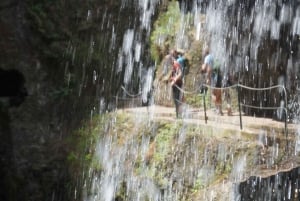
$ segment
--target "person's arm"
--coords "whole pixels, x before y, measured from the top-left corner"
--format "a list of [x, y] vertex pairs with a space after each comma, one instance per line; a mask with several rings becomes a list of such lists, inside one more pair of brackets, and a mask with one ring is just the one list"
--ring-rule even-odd
[[171, 60], [170, 55], [167, 55], [162, 62], [162, 71], [160, 75], [159, 74], [158, 78], [160, 81], [165, 79], [165, 77], [167, 77], [170, 73], [170, 69], [172, 68], [171, 64]]
[[206, 73], [206, 84], [210, 84], [211, 81], [212, 69], [207, 63], [204, 63], [201, 68], [201, 73]]
[[200, 72], [203, 73], [208, 73], [209, 67], [209, 63], [208, 58], [209, 60], [208, 56], [205, 56], [204, 61], [201, 67]]
[[212, 73], [212, 68], [207, 64], [206, 63], [207, 67], [207, 71], [206, 69], [207, 75], [207, 84], [210, 84]]
[[181, 79], [182, 73], [182, 71], [180, 67], [176, 69], [177, 73], [176, 71], [176, 76], [173, 77], [171, 82], [171, 86], [172, 86], [176, 83], [178, 79]]
[[200, 73], [201, 72], [202, 73], [206, 73], [208, 68], [208, 65], [204, 63], [205, 64], [202, 64]]

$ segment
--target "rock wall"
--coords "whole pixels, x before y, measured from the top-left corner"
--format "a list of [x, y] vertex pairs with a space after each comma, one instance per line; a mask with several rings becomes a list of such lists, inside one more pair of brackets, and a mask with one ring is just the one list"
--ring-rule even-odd
[[[81, 181], [72, 181], [71, 176], [78, 173], [69, 172], [67, 159], [73, 146], [66, 141], [67, 137], [72, 136], [72, 132], [80, 127], [84, 121], [94, 114], [113, 110], [116, 106], [114, 102], [116, 94], [123, 94], [120, 86], [124, 84], [124, 76], [126, 72], [126, 62], [118, 64], [118, 59], [126, 40], [124, 36], [130, 29], [134, 35], [134, 41], [139, 41], [141, 46], [140, 53], [146, 55], [147, 40], [151, 25], [151, 18], [155, 17], [157, 2], [153, 1], [147, 5], [140, 5], [133, 1], [92, 1], [84, 2], [76, 0], [58, 1], [37, 1], [33, 0], [25, 1], [6, 0], [0, 2], [0, 69], [4, 71], [15, 70], [24, 77], [24, 87], [26, 94], [22, 100], [16, 105], [11, 105], [11, 97], [7, 96], [1, 90], [0, 107], [0, 127], [1, 149], [0, 174], [1, 178], [0, 187], [0, 200], [64, 200], [74, 200], [75, 189], [80, 189]], [[139, 75], [140, 69], [147, 69], [151, 61], [142, 59], [135, 62], [127, 87], [133, 93], [140, 91], [142, 79]], [[134, 47], [129, 47], [130, 54], [134, 55]], [[141, 18], [140, 12], [144, 13], [147, 18]]]

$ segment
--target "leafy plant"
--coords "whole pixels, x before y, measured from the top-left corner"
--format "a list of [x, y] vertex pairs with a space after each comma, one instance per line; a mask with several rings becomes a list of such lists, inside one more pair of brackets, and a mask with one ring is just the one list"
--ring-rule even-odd
[[178, 3], [177, 1], [171, 1], [169, 4], [167, 11], [159, 16], [158, 20], [155, 22], [154, 27], [154, 31], [152, 32], [151, 39], [151, 53], [152, 57], [155, 61], [159, 62], [161, 61], [163, 56], [168, 49], [174, 45], [174, 39], [179, 27], [180, 17], [180, 12], [179, 8]]

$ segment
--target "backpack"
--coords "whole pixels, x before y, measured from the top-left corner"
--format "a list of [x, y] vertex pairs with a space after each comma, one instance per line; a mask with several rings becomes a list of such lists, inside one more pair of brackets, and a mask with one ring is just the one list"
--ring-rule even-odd
[[214, 68], [216, 69], [213, 69], [212, 75], [212, 79], [213, 87], [221, 88], [222, 86], [222, 77], [221, 72], [219, 68]]
[[188, 74], [189, 72], [189, 66], [188, 59], [183, 56], [179, 56], [177, 59], [177, 60], [180, 64], [183, 76]]
[[215, 87], [220, 88], [222, 87], [222, 79], [223, 81], [222, 77], [221, 68], [221, 62], [220, 64], [219, 60], [216, 60], [214, 63], [212, 70], [212, 81], [213, 85], [211, 86]]

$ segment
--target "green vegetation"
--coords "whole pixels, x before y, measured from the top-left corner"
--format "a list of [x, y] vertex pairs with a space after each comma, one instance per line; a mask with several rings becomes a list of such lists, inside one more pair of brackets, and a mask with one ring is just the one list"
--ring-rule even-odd
[[[146, 152], [137, 151], [133, 157], [135, 161], [130, 158], [125, 162], [133, 165], [135, 177], [140, 177], [140, 179], [148, 179], [155, 183], [161, 189], [167, 188], [174, 172], [180, 173], [179, 178], [186, 193], [180, 200], [192, 200], [206, 192], [209, 189], [217, 188], [232, 177], [233, 171], [237, 171], [235, 165], [241, 160], [245, 160], [245, 169], [243, 173], [246, 174], [257, 167], [257, 165], [263, 165], [268, 159], [260, 161], [262, 151], [266, 157], [267, 150], [257, 144], [254, 138], [247, 135], [235, 133], [225, 129], [223, 131], [213, 132], [213, 127], [207, 126], [201, 126], [194, 124], [185, 124], [184, 121], [152, 120], [142, 119], [138, 118], [138, 123], [135, 115], [128, 113], [118, 112], [94, 117], [86, 125], [71, 136], [69, 143], [73, 149], [69, 153], [68, 159], [74, 175], [80, 175], [82, 172], [82, 168], [86, 169], [91, 168], [96, 174], [101, 174], [102, 168], [102, 164], [94, 156], [95, 146], [99, 140], [106, 136], [110, 136], [114, 139], [111, 145], [113, 150], [121, 147], [130, 141], [134, 139], [134, 144], [141, 144], [143, 139], [150, 138], [149, 146]], [[116, 196], [125, 200], [126, 182], [121, 181], [121, 187]], [[284, 159], [283, 154], [279, 154], [278, 158], [274, 158], [274, 165], [280, 165]]]
[[[186, 39], [190, 45], [187, 49], [183, 49], [184, 55], [188, 60], [189, 65], [188, 69], [188, 73], [185, 78], [184, 90], [191, 93], [185, 93], [185, 102], [190, 105], [197, 107], [203, 106], [203, 100], [198, 90], [202, 79], [199, 73], [199, 68], [201, 64], [202, 57], [203, 39], [196, 40], [194, 35], [195, 31], [195, 27], [192, 21], [192, 14], [188, 14], [184, 15], [180, 12], [179, 7], [177, 1], [172, 1], [168, 3], [168, 8], [166, 12], [161, 12], [156, 21], [154, 25], [153, 31], [151, 35], [151, 52], [152, 58], [156, 61], [157, 65], [156, 73], [156, 77], [159, 77], [162, 70], [162, 62], [164, 58], [168, 53], [171, 49], [178, 48], [183, 48], [181, 47], [176, 47], [178, 42], [179, 33], [184, 29]], [[157, 104], [164, 105], [170, 105], [170, 100], [166, 100], [162, 94], [166, 94], [167, 93], [164, 89], [160, 89], [160, 94], [155, 94]], [[211, 99], [207, 96], [206, 102]]]
[[174, 137], [178, 131], [180, 127], [180, 126], [173, 124], [167, 123], [165, 124], [164, 124], [162, 128], [159, 129], [157, 134], [155, 138], [156, 143], [156, 147], [155, 152], [153, 159], [154, 159], [155, 163], [159, 164], [164, 162], [166, 157], [170, 151], [170, 144], [172, 144]]
[[151, 37], [151, 54], [153, 59], [159, 63], [161, 62], [163, 58], [169, 50], [169, 48], [173, 48], [175, 43], [174, 42], [175, 37], [178, 31], [180, 20], [180, 13], [178, 3], [177, 1], [171, 1], [169, 4], [167, 11], [161, 14], [160, 15], [156, 22], [155, 22], [153, 31]]
[[101, 169], [100, 164], [96, 163], [93, 159], [96, 143], [101, 135], [103, 135], [104, 129], [103, 124], [104, 126], [111, 117], [111, 116], [107, 114], [105, 115], [93, 116], [92, 120], [83, 123], [83, 126], [76, 131], [70, 136], [66, 139], [69, 149], [67, 159], [70, 167], [70, 171], [74, 173], [74, 176], [80, 175], [82, 173], [82, 169], [87, 170], [91, 165], [97, 170]]

